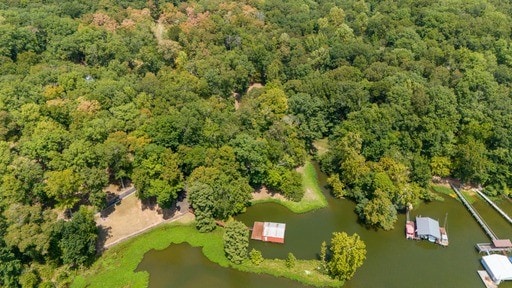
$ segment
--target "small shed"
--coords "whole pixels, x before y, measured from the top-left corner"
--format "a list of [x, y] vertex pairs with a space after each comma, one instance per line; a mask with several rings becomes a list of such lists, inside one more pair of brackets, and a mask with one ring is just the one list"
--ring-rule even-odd
[[507, 256], [495, 254], [484, 256], [482, 258], [482, 264], [495, 283], [498, 284], [502, 281], [508, 280], [512, 280], [512, 264]]
[[428, 217], [416, 217], [417, 237], [421, 238], [422, 239], [427, 239], [432, 242], [438, 242], [441, 237], [440, 232], [439, 225], [438, 221]]
[[267, 222], [254, 222], [253, 228], [252, 230], [251, 239], [258, 240], [266, 242], [280, 243], [284, 243], [284, 237], [286, 226], [287, 225], [283, 223]]

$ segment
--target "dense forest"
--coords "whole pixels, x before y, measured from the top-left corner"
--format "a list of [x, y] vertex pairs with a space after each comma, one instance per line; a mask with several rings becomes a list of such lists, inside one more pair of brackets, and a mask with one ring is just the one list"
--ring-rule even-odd
[[[511, 40], [512, 4], [507, 1], [483, 0], [376, 1], [372, 0], [251, 0], [241, 1], [219, 0], [180, 1], [136, 0], [3, 0], [0, 9], [0, 287], [52, 287], [65, 284], [69, 271], [90, 264], [95, 259], [97, 233], [93, 214], [107, 204], [104, 189], [109, 183], [133, 182], [141, 199], [154, 199], [162, 208], [170, 205], [186, 190], [196, 216], [198, 230], [206, 232], [215, 228], [214, 219], [224, 219], [244, 211], [254, 189], [264, 186], [294, 201], [302, 199], [301, 176], [295, 171], [310, 155], [318, 159], [335, 195], [357, 201], [356, 214], [370, 226], [392, 230], [398, 210], [435, 197], [429, 189], [432, 178], [453, 177], [469, 184], [482, 185], [490, 195], [508, 194], [512, 185], [512, 49]], [[316, 156], [315, 141], [328, 138], [329, 152]]]

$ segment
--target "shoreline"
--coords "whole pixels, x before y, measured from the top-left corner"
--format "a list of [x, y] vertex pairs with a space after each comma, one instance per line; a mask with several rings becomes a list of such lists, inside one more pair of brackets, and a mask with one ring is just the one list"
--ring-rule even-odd
[[287, 208], [291, 211], [299, 214], [309, 212], [326, 207], [328, 204], [326, 199], [318, 182], [318, 176], [311, 160], [307, 160], [303, 166], [296, 170], [302, 175], [303, 180], [302, 187], [305, 191], [303, 198], [298, 203], [287, 199], [283, 196], [279, 194], [269, 192], [266, 188], [262, 188], [252, 193], [252, 197], [251, 204], [253, 205], [263, 203], [277, 203]]
[[[161, 223], [134, 235], [110, 247], [90, 268], [80, 271], [72, 281], [71, 287], [101, 287], [117, 278], [116, 283], [124, 287], [122, 283], [136, 284], [131, 287], [146, 287], [149, 282], [149, 272], [134, 272], [137, 266], [142, 260], [145, 253], [153, 249], [161, 250], [171, 245], [185, 242], [194, 247], [202, 247], [202, 253], [211, 261], [223, 267], [229, 268], [248, 273], [265, 274], [277, 277], [282, 277], [308, 285], [327, 287], [340, 287], [344, 282], [332, 279], [327, 275], [318, 272], [315, 268], [318, 264], [316, 259], [306, 260], [298, 259], [299, 267], [308, 267], [309, 274], [300, 270], [275, 269], [284, 259], [266, 259], [259, 265], [253, 265], [248, 258], [241, 264], [234, 264], [229, 262], [224, 255], [222, 237], [223, 229], [218, 226], [213, 232], [207, 233], [198, 232], [192, 222], [180, 223], [180, 221]], [[252, 193], [251, 205], [270, 202], [277, 203], [286, 207], [294, 213], [304, 213], [327, 207], [327, 201], [318, 182], [316, 170], [309, 159], [298, 171], [303, 177], [303, 188], [305, 192], [301, 201], [295, 202], [285, 199], [281, 194], [273, 194], [264, 188]], [[119, 275], [115, 275], [120, 271], [125, 271]], [[116, 265], [110, 265], [115, 261]], [[120, 277], [125, 281], [120, 281]]]

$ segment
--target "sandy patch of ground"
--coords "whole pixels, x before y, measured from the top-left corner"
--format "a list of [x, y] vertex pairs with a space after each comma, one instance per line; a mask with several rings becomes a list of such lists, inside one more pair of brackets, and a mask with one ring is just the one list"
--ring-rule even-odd
[[176, 220], [185, 221], [189, 221], [193, 214], [188, 211], [188, 204], [186, 200], [179, 202], [177, 206], [170, 209], [162, 209], [153, 203], [144, 203], [133, 194], [121, 200], [118, 204], [116, 204], [106, 209], [96, 215], [96, 222], [100, 229], [100, 241], [99, 248], [106, 248], [123, 240], [127, 239], [162, 223]]
[[287, 200], [283, 195], [269, 191], [265, 186], [262, 186], [262, 187], [252, 192], [252, 199], [255, 200], [263, 200], [271, 198], [273, 199], [277, 199], [285, 201], [287, 201]]

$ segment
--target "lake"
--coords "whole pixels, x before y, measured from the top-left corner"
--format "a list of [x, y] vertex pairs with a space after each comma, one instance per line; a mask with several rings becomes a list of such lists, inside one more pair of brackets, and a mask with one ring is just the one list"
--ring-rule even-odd
[[[425, 241], [406, 240], [404, 233], [405, 216], [400, 214], [394, 230], [390, 231], [369, 229], [357, 222], [357, 216], [354, 212], [355, 204], [348, 200], [336, 199], [325, 193], [329, 204], [327, 208], [303, 214], [294, 214], [284, 207], [274, 203], [258, 204], [248, 208], [246, 213], [235, 217], [252, 228], [253, 221], [266, 221], [287, 223], [285, 244], [268, 243], [251, 240], [250, 247], [260, 250], [266, 258], [286, 258], [288, 252], [292, 252], [297, 258], [309, 259], [318, 257], [322, 241], [329, 242], [332, 232], [340, 231], [359, 234], [367, 247], [367, 259], [351, 280], [346, 283], [345, 287], [484, 287], [476, 271], [483, 268], [480, 263], [481, 256], [475, 251], [475, 243], [490, 241], [477, 223], [459, 201], [448, 196], [443, 196], [444, 200], [422, 204], [411, 211], [411, 217], [420, 215], [438, 219], [442, 226], [447, 212], [447, 225], [450, 247], [444, 247]], [[193, 248], [186, 244], [172, 246], [160, 251], [153, 250], [147, 253], [137, 269], [150, 272], [150, 287], [289, 287], [305, 287], [298, 283], [287, 279], [242, 272], [216, 265], [203, 256], [199, 248]], [[480, 198], [473, 205], [500, 238], [512, 238], [512, 226]], [[499, 287], [512, 287], [512, 283], [503, 283]], [[320, 175], [320, 180], [324, 181], [324, 175]], [[503, 202], [506, 207], [511, 203]]]

